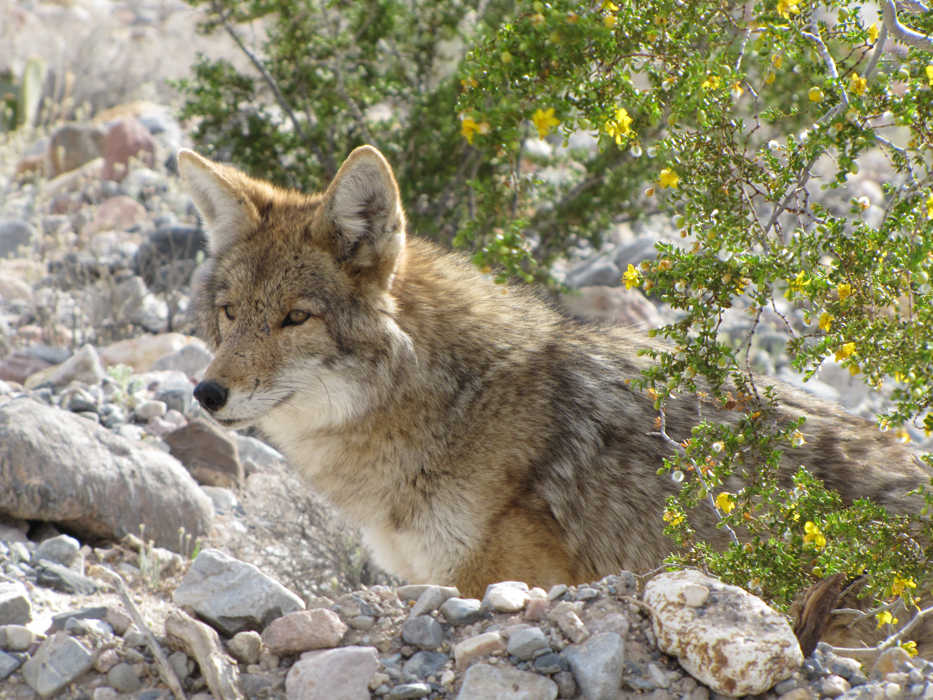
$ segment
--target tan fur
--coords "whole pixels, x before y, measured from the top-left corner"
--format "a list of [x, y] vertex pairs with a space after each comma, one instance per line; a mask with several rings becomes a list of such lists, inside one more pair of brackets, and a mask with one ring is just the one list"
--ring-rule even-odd
[[[480, 595], [493, 580], [518, 579], [541, 585], [584, 582], [624, 568], [641, 571], [656, 567], [670, 548], [659, 512], [675, 484], [656, 473], [669, 447], [653, 433], [657, 415], [650, 397], [629, 385], [646, 363], [637, 354], [649, 340], [627, 330], [606, 331], [569, 321], [521, 289], [494, 285], [461, 258], [407, 235], [397, 187], [389, 163], [373, 147], [355, 149], [325, 193], [309, 196], [277, 189], [183, 150], [178, 165], [207, 224], [212, 249], [196, 300], [197, 321], [216, 354], [196, 394], [219, 422], [232, 427], [258, 425], [300, 472], [359, 526], [378, 563], [409, 581], [457, 585], [465, 595]], [[925, 480], [907, 450], [867, 422], [843, 413], [835, 407], [781, 386], [779, 392], [788, 416], [806, 415], [806, 445], [787, 454], [788, 471], [803, 463], [849, 499], [869, 495], [899, 511], [919, 506], [904, 493]], [[695, 398], [674, 402], [667, 410], [667, 431], [682, 440], [698, 420]], [[700, 534], [714, 539], [722, 533], [707, 522]], [[706, 417], [729, 419], [725, 413], [706, 406]]]

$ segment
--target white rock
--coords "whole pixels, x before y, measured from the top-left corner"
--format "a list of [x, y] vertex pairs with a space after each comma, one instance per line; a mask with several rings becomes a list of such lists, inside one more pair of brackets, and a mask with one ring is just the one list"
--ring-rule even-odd
[[483, 607], [498, 612], [512, 613], [522, 610], [530, 596], [527, 584], [521, 582], [507, 581], [488, 585], [483, 600]]
[[[653, 609], [653, 629], [660, 649], [666, 653], [676, 656], [685, 670], [717, 692], [731, 696], [761, 694], [792, 674], [802, 664], [803, 658], [797, 641], [786, 619], [755, 596], [735, 586], [728, 585], [696, 571], [686, 570], [658, 575], [645, 586], [644, 601]], [[686, 587], [701, 586], [710, 592], [707, 602], [698, 607], [687, 605]]]
[[322, 651], [313, 651], [302, 654], [301, 659], [293, 665], [286, 678], [286, 692], [288, 700], [367, 700], [371, 697], [368, 686], [371, 678], [376, 672], [379, 664], [375, 647], [366, 647], [349, 646]]
[[499, 700], [554, 700], [558, 693], [558, 687], [553, 681], [541, 675], [508, 667], [494, 666], [487, 664], [476, 664], [467, 670], [457, 700], [472, 700], [478, 698], [495, 698]]

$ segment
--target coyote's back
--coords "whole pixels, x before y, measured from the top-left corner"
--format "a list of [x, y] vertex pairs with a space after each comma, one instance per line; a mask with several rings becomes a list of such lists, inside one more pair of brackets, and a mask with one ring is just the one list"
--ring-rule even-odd
[[[661, 506], [675, 485], [656, 472], [669, 448], [656, 432], [653, 399], [630, 385], [642, 367], [637, 350], [647, 342], [633, 333], [600, 331], [565, 319], [522, 290], [494, 285], [461, 259], [406, 234], [404, 216], [392, 170], [378, 151], [364, 146], [352, 152], [325, 193], [310, 196], [283, 191], [183, 150], [178, 166], [209, 228], [210, 256], [199, 283], [196, 310], [201, 330], [217, 354], [194, 393], [216, 420], [231, 427], [258, 425], [283, 451], [296, 468], [359, 525], [374, 556], [384, 568], [410, 581], [456, 584], [464, 594], [480, 595], [489, 582], [515, 578], [542, 585], [590, 580], [623, 568], [645, 570], [657, 566], [671, 546], [662, 533]], [[904, 494], [925, 479], [906, 450], [867, 423], [818, 400], [781, 388], [781, 398], [789, 415], [805, 415], [807, 444], [786, 456], [789, 467], [804, 464], [849, 499], [868, 495], [899, 511], [917, 505]], [[666, 411], [667, 432], [682, 440], [697, 421], [695, 400], [675, 402]], [[701, 535], [716, 537], [711, 523]]]

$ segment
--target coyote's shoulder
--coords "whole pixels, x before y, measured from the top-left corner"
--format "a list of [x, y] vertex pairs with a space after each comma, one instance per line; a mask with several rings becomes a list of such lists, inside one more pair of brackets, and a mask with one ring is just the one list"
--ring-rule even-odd
[[[359, 525], [379, 564], [410, 581], [456, 584], [464, 594], [479, 595], [492, 580], [517, 579], [542, 585], [590, 580], [623, 568], [643, 570], [657, 566], [671, 545], [662, 534], [661, 505], [674, 484], [656, 473], [669, 447], [656, 433], [653, 399], [631, 385], [644, 364], [638, 353], [649, 341], [629, 331], [606, 331], [569, 321], [523, 290], [494, 284], [460, 258], [406, 234], [404, 214], [392, 170], [378, 150], [365, 146], [352, 153], [324, 193], [308, 196], [280, 190], [183, 150], [178, 165], [210, 231], [210, 256], [199, 283], [196, 310], [200, 328], [217, 353], [195, 395], [218, 421], [229, 426], [258, 425], [284, 452], [295, 467]], [[846, 497], [871, 496], [899, 510], [912, 507], [904, 493], [924, 480], [906, 450], [868, 424], [814, 399], [781, 389], [789, 413], [807, 416], [805, 445], [788, 455], [788, 465], [805, 464]], [[697, 419], [694, 399], [669, 405], [665, 424], [672, 437], [684, 439]]]

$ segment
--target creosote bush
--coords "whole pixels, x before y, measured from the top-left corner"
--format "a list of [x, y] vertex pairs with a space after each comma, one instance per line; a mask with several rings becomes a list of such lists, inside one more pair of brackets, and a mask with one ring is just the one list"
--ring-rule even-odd
[[[657, 402], [656, 430], [664, 433], [664, 403], [675, 394], [703, 393], [738, 415], [733, 425], [702, 423], [657, 466], [683, 485], [680, 494], [661, 505], [670, 535], [679, 546], [670, 563], [700, 565], [783, 606], [808, 585], [834, 572], [862, 578], [888, 642], [916, 650], [889, 612], [891, 600], [922, 604], [930, 598], [933, 531], [927, 511], [898, 517], [865, 500], [846, 505], [801, 467], [791, 484], [778, 483], [780, 451], [808, 440], [805, 422], [781, 423], [768, 382], [754, 373], [753, 352], [766, 316], [782, 318], [792, 367], [809, 378], [826, 362], [835, 362], [889, 398], [879, 426], [907, 442], [933, 430], [933, 12], [915, 1], [898, 13], [893, 2], [774, 0], [749, 3], [661, 0], [635, 2], [345, 3], [216, 0], [208, 26], [242, 33], [241, 23], [263, 19], [266, 39], [251, 55], [262, 73], [241, 76], [226, 64], [204, 60], [182, 88], [189, 97], [184, 116], [199, 118], [196, 136], [212, 155], [231, 158], [251, 172], [291, 185], [317, 188], [351, 147], [372, 141], [395, 163], [415, 231], [470, 249], [477, 264], [498, 269], [500, 277], [550, 282], [553, 263], [582, 243], [598, 245], [612, 224], [661, 213], [675, 222], [681, 242], [658, 244], [657, 259], [627, 268], [621, 283], [649, 294], [676, 311], [676, 321], [658, 330], [653, 366], [638, 382]], [[700, 508], [714, 509], [723, 527], [743, 535], [724, 551], [697, 540], [691, 522]], [[882, 191], [875, 197], [853, 194], [851, 185], [861, 166], [882, 161]], [[747, 330], [738, 338], [725, 333], [724, 320], [739, 310], [747, 316]], [[552, 149], [544, 168], [530, 152], [544, 139]], [[573, 149], [571, 136], [590, 133], [594, 147]], [[738, 474], [743, 488], [726, 490]]]

